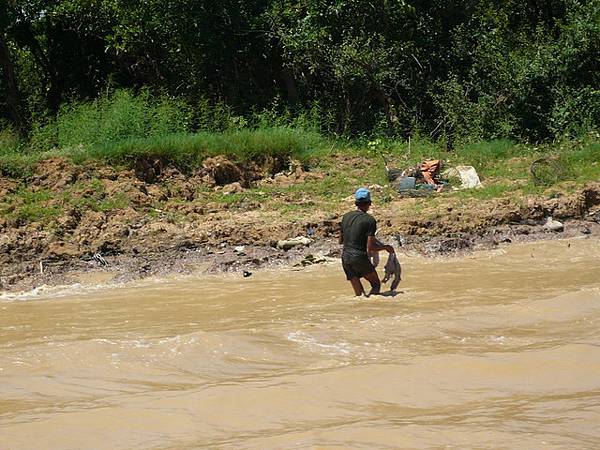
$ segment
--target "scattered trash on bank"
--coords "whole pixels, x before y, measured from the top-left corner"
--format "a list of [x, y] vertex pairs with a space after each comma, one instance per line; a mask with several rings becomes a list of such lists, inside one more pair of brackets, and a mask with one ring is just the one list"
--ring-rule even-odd
[[426, 160], [414, 166], [401, 170], [390, 167], [388, 161], [384, 158], [386, 174], [393, 187], [403, 196], [417, 197], [426, 196], [435, 192], [440, 192], [448, 188], [457, 189], [470, 189], [482, 187], [480, 179], [476, 170], [473, 166], [461, 166], [451, 167], [442, 172], [444, 161], [435, 159]]
[[392, 186], [402, 195], [407, 196], [425, 196], [442, 190], [446, 183], [439, 178], [440, 171], [442, 164], [442, 160], [426, 160], [416, 166], [407, 168], [401, 171], [397, 169], [390, 168], [386, 161], [386, 172], [388, 179], [392, 182]]
[[107, 267], [109, 264], [99, 251], [92, 256], [92, 260], [96, 261], [97, 262], [101, 265], [105, 267]]

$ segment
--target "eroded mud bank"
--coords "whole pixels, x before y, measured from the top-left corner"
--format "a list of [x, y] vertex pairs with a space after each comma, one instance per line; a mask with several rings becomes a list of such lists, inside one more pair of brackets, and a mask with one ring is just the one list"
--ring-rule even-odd
[[[337, 240], [338, 223], [343, 213], [353, 206], [345, 199], [338, 199], [335, 207], [324, 210], [311, 197], [309, 187], [330, 175], [318, 170], [308, 171], [296, 162], [265, 159], [259, 163], [237, 165], [224, 159], [215, 158], [206, 162], [201, 170], [185, 174], [158, 161], [137, 163], [133, 169], [120, 170], [104, 165], [75, 165], [59, 158], [43, 162], [25, 179], [0, 178], [0, 194], [5, 206], [0, 222], [0, 290], [14, 290], [73, 281], [72, 272], [109, 271], [119, 280], [177, 272], [206, 271], [251, 271], [264, 266], [301, 263], [309, 254], [335, 258], [340, 255]], [[393, 198], [384, 205], [374, 205], [373, 213], [378, 219], [381, 237], [405, 251], [434, 256], [464, 252], [522, 241], [598, 234], [600, 229], [600, 183], [589, 183], [562, 193], [554, 193], [551, 199], [541, 196], [506, 198], [466, 202], [452, 196], [423, 211], [415, 207], [416, 199]], [[298, 186], [306, 191], [306, 197], [295, 201], [302, 208], [297, 215], [284, 215], [277, 206], [289, 203], [289, 198], [256, 192], [257, 186]], [[308, 234], [314, 242], [309, 246], [285, 251], [275, 248], [276, 240]], [[25, 191], [42, 199], [31, 205], [41, 210], [27, 217], [12, 213], [12, 208], [28, 206]], [[543, 226], [548, 216], [564, 222], [563, 231], [550, 231]], [[237, 201], [213, 202], [208, 194], [215, 192]], [[254, 187], [253, 196], [240, 196], [248, 187]]]

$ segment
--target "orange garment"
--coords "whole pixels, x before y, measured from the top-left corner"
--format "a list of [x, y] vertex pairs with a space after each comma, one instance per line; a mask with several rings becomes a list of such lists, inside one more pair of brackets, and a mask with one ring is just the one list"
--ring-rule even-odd
[[440, 168], [441, 162], [440, 160], [427, 160], [420, 164], [420, 169], [423, 177], [428, 184], [436, 185], [436, 182], [434, 181], [434, 177]]

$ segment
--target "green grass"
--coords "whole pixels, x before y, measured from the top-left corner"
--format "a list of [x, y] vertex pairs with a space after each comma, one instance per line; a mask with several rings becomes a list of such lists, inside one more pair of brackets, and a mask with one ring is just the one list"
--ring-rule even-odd
[[286, 128], [271, 128], [255, 130], [250, 129], [227, 131], [219, 133], [203, 132], [192, 134], [175, 134], [156, 137], [128, 139], [116, 142], [94, 146], [88, 149], [75, 149], [69, 152], [70, 158], [77, 162], [93, 159], [104, 160], [110, 163], [126, 163], [141, 158], [157, 158], [174, 164], [183, 169], [192, 169], [200, 166], [204, 159], [211, 156], [222, 155], [240, 161], [250, 160], [262, 156], [273, 156], [292, 157], [303, 160], [307, 159], [324, 144], [324, 139], [317, 133]]
[[596, 180], [600, 180], [600, 140], [587, 139], [582, 141], [568, 142], [561, 145], [561, 158], [562, 162], [571, 175], [573, 179], [577, 181]]
[[390, 142], [381, 146], [380, 153], [391, 156], [391, 163], [403, 168], [415, 165], [427, 159], [439, 159], [445, 161], [446, 166], [459, 165], [470, 165], [476, 168], [479, 174], [490, 175], [498, 174], [497, 170], [503, 165], [498, 162], [516, 158], [529, 157], [533, 151], [531, 146], [519, 145], [509, 140], [494, 140], [473, 143], [458, 147], [450, 152], [436, 143], [426, 140], [412, 141], [409, 149], [408, 142]]
[[28, 153], [26, 143], [10, 128], [0, 129], [0, 176], [4, 175], [15, 178], [28, 174], [28, 169], [32, 166], [33, 160]]
[[[599, 159], [600, 136], [591, 134], [579, 140], [566, 140], [540, 146], [518, 144], [510, 140], [502, 139], [458, 145], [452, 152], [447, 152], [442, 144], [414, 136], [411, 142], [383, 137], [350, 139], [346, 137], [327, 137], [318, 132], [319, 117], [324, 115], [318, 106], [293, 114], [289, 110], [267, 109], [248, 117], [236, 116], [231, 108], [202, 99], [194, 106], [166, 95], [152, 95], [146, 89], [136, 94], [128, 90], [116, 90], [89, 102], [76, 102], [62, 107], [56, 117], [34, 124], [27, 139], [20, 138], [9, 128], [0, 126], [0, 175], [16, 177], [29, 175], [36, 162], [52, 156], [61, 156], [79, 164], [96, 159], [114, 165], [130, 166], [140, 159], [147, 158], [159, 159], [188, 171], [198, 168], [206, 157], [222, 155], [241, 161], [268, 156], [291, 157], [325, 168], [332, 155], [339, 154], [368, 158], [371, 162], [363, 171], [363, 176], [378, 184], [385, 183], [380, 155], [386, 153], [397, 168], [404, 168], [432, 158], [445, 160], [448, 165], [473, 165], [482, 178], [517, 178], [528, 177], [529, 166], [534, 159], [547, 155], [558, 155], [567, 177], [578, 180], [596, 177], [600, 171], [596, 164]], [[325, 188], [336, 190], [349, 188], [348, 184], [339, 179]]]
[[[136, 96], [127, 91], [119, 91], [94, 102], [82, 103], [63, 108], [55, 119], [34, 126], [30, 136], [22, 138], [9, 128], [0, 129], [0, 177], [14, 178], [21, 185], [17, 191], [0, 198], [0, 217], [23, 222], [55, 223], [64, 210], [73, 209], [106, 212], [127, 208], [131, 203], [124, 193], [107, 196], [102, 181], [96, 178], [68, 186], [60, 193], [28, 186], [27, 181], [39, 161], [52, 157], [61, 157], [81, 165], [98, 162], [122, 169], [134, 167], [139, 160], [156, 159], [190, 174], [199, 168], [207, 157], [222, 155], [236, 162], [260, 161], [270, 157], [298, 159], [312, 170], [324, 174], [323, 178], [289, 185], [264, 184], [230, 195], [206, 186], [200, 187], [195, 201], [200, 207], [214, 203], [235, 210], [258, 206], [290, 220], [310, 219], [317, 212], [336, 212], [357, 187], [376, 184], [383, 187], [374, 191], [374, 202], [383, 207], [400, 198], [386, 178], [382, 155], [386, 155], [394, 168], [405, 169], [428, 159], [442, 159], [446, 166], [474, 165], [483, 183], [482, 189], [447, 191], [405, 203], [398, 215], [427, 215], [432, 221], [451, 201], [464, 207], [497, 198], [510, 198], [520, 201], [528, 196], [550, 196], [571, 190], [590, 180], [600, 180], [600, 134], [594, 133], [575, 139], [566, 139], [542, 145], [519, 144], [505, 139], [458, 145], [451, 153], [438, 143], [416, 137], [409, 142], [398, 139], [353, 139], [321, 135], [310, 117], [293, 117], [289, 112], [281, 116], [269, 110], [247, 120], [237, 116], [230, 109], [200, 101], [200, 111], [191, 111], [187, 105], [164, 96], [153, 97], [144, 92]], [[151, 207], [144, 207], [146, 215], [177, 223], [185, 219], [180, 212], [167, 210], [174, 203], [185, 201], [176, 197]], [[531, 162], [545, 157], [552, 161], [542, 183], [535, 183], [530, 172]]]
[[10, 127], [6, 127], [8, 128], [0, 129], [0, 155], [18, 154], [22, 152], [23, 141], [19, 137]]
[[74, 208], [83, 211], [89, 210], [94, 211], [107, 212], [128, 207], [131, 203], [124, 193], [119, 193], [113, 196], [106, 196], [101, 180], [93, 179], [88, 182], [80, 182], [68, 187], [60, 194], [47, 189], [36, 189], [22, 185], [14, 192], [0, 198], [0, 217], [12, 220], [17, 220], [27, 223], [37, 222], [50, 223], [63, 214], [65, 210]]
[[30, 148], [35, 151], [46, 151], [53, 148], [65, 148], [105, 144], [132, 138], [163, 136], [174, 133], [185, 133], [191, 131], [191, 110], [187, 104], [164, 95], [154, 96], [144, 90], [137, 95], [128, 90], [118, 90], [90, 102], [78, 102], [62, 106], [56, 118], [43, 123], [35, 124], [30, 136]]
[[448, 195], [457, 198], [464, 198], [466, 199], [473, 198], [481, 200], [486, 200], [501, 197], [515, 191], [515, 186], [509, 184], [499, 183], [497, 184], [491, 184], [478, 189], [471, 189], [455, 191], [444, 195]]
[[130, 166], [140, 159], [160, 159], [168, 164], [172, 164], [181, 170], [188, 171], [198, 168], [207, 157], [223, 155], [237, 161], [245, 161], [266, 156], [294, 158], [304, 161], [314, 159], [316, 154], [327, 144], [327, 140], [315, 132], [285, 128], [270, 128], [255, 130], [246, 129], [221, 132], [205, 132], [185, 134], [173, 134], [162, 136], [139, 138], [128, 138], [123, 140], [98, 144], [80, 145], [73, 147], [57, 148], [42, 152], [30, 152], [0, 151], [0, 175], [10, 176], [16, 178], [31, 174], [33, 166], [39, 161], [52, 157], [63, 157], [79, 165], [92, 160], [103, 161], [108, 164]]
[[51, 191], [43, 189], [35, 191], [25, 188], [21, 188], [15, 192], [6, 196], [0, 200], [0, 216], [9, 219], [14, 219], [29, 222], [44, 222], [58, 217], [63, 211], [62, 205], [53, 203], [49, 204], [54, 198], [54, 194]]
[[78, 182], [67, 188], [62, 195], [62, 204], [66, 206], [72, 207], [82, 211], [87, 210], [106, 212], [127, 207], [130, 203], [128, 198], [122, 192], [110, 197], [107, 196], [102, 182], [99, 179], [95, 178], [86, 182]]

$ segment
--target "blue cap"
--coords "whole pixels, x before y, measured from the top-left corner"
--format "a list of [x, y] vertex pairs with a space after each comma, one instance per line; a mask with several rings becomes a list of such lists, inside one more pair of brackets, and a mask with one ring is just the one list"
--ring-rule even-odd
[[355, 201], [358, 202], [369, 202], [371, 201], [371, 197], [370, 192], [368, 189], [364, 188], [359, 188], [355, 193]]

